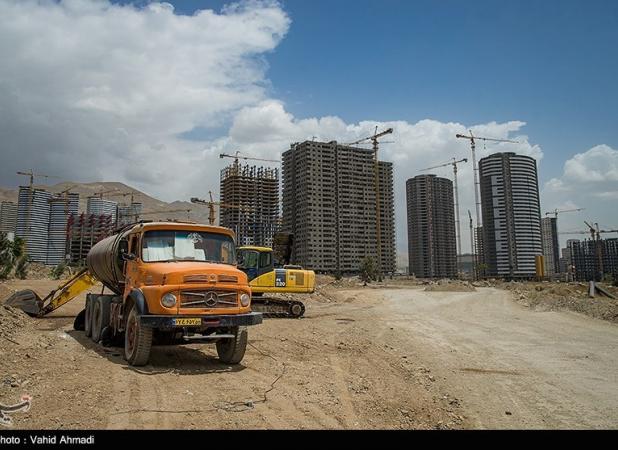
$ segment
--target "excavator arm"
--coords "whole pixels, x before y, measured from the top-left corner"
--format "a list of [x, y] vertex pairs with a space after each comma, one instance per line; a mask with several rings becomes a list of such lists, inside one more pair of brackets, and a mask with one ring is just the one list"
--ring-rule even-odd
[[19, 308], [28, 314], [33, 316], [40, 317], [46, 315], [72, 300], [79, 295], [94, 286], [98, 281], [87, 269], [83, 269], [71, 278], [58, 286], [58, 288], [50, 292], [45, 298], [41, 298], [38, 294], [31, 290], [24, 290], [17, 292], [7, 299], [6, 304], [13, 307]]

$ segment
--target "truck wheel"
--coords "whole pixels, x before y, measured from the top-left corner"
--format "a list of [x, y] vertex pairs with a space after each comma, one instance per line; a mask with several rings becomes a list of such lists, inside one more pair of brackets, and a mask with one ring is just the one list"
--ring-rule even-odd
[[248, 332], [246, 327], [234, 327], [229, 331], [236, 336], [233, 338], [222, 339], [216, 342], [216, 348], [220, 361], [227, 364], [238, 364], [243, 359], [246, 349], [248, 337]]
[[125, 331], [124, 357], [130, 365], [137, 366], [143, 366], [148, 362], [152, 343], [153, 328], [141, 326], [137, 306], [134, 304], [128, 316]]
[[92, 334], [92, 315], [93, 303], [92, 298], [89, 294], [86, 299], [85, 316], [84, 330], [87, 337], [90, 337]]
[[91, 337], [92, 341], [98, 343], [101, 339], [103, 329], [110, 324], [110, 297], [98, 296], [94, 301], [92, 314]]
[[75, 330], [80, 331], [84, 331], [85, 329], [85, 314], [86, 310], [84, 308], [76, 317], [73, 325]]

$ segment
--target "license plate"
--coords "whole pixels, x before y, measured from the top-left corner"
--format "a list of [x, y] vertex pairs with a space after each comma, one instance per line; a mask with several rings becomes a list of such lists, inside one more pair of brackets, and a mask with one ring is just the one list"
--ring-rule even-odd
[[174, 321], [174, 325], [177, 326], [200, 326], [202, 323], [201, 318], [175, 318]]

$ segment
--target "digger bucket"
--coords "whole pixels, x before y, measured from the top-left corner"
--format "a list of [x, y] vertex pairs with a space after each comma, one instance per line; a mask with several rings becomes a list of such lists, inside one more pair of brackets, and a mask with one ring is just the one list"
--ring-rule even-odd
[[41, 315], [44, 302], [36, 292], [30, 289], [19, 291], [10, 296], [5, 302], [6, 305], [23, 310], [28, 315], [36, 317]]

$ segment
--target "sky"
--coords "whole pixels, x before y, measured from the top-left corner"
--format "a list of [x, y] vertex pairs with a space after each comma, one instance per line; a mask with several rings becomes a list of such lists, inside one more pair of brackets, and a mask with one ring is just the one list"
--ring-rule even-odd
[[[512, 151], [533, 156], [538, 160], [542, 211], [581, 207], [584, 211], [559, 215], [559, 230], [585, 230], [584, 220], [598, 222], [603, 228], [618, 228], [618, 85], [618, 2], [557, 0], [504, 2], [486, 1], [337, 0], [240, 1], [111, 2], [107, 0], [0, 0], [0, 137], [0, 186], [12, 188], [23, 182], [14, 172], [30, 168], [74, 181], [121, 181], [169, 202], [218, 192], [219, 171], [227, 162], [218, 158], [218, 153], [240, 151], [257, 157], [276, 158], [294, 142], [312, 138], [348, 142], [369, 135], [376, 128], [394, 127], [394, 133], [380, 149], [381, 159], [394, 162], [395, 204], [398, 254], [403, 261], [406, 252], [405, 181], [426, 167], [471, 156], [468, 143], [454, 137], [471, 129], [480, 136], [517, 140], [519, 144], [478, 145], [479, 158], [497, 151]], [[471, 164], [464, 164], [459, 169], [461, 216], [475, 210]], [[467, 220], [462, 221], [462, 249], [469, 249]], [[452, 179], [449, 167], [432, 171]]]

